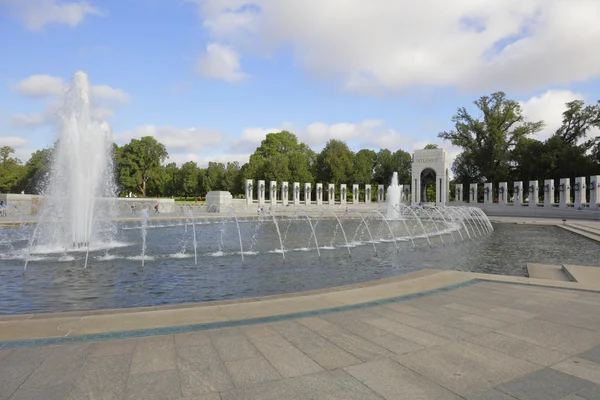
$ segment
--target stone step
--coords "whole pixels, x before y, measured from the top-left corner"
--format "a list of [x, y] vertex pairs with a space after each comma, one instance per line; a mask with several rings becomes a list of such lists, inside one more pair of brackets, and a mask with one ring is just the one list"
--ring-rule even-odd
[[572, 232], [578, 234], [587, 238], [595, 241], [600, 242], [600, 234], [594, 234], [575, 226], [563, 224], [564, 225], [555, 225], [561, 228]]
[[600, 267], [596, 266], [587, 266], [573, 265], [563, 264], [562, 268], [564, 272], [572, 281], [580, 283], [589, 284], [600, 284]]
[[527, 270], [529, 278], [544, 279], [558, 281], [562, 281], [566, 282], [571, 281], [570, 277], [565, 273], [561, 265], [555, 265], [535, 263], [527, 263]]
[[600, 228], [592, 227], [594, 226], [585, 225], [578, 223], [568, 223], [566, 224], [572, 226], [589, 233], [597, 235], [600, 235]]

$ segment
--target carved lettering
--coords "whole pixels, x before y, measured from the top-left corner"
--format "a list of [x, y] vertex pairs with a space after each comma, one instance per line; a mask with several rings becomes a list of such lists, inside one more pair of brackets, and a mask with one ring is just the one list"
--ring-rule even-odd
[[415, 163], [422, 164], [436, 164], [440, 163], [440, 160], [436, 158], [423, 158], [419, 159], [415, 159]]

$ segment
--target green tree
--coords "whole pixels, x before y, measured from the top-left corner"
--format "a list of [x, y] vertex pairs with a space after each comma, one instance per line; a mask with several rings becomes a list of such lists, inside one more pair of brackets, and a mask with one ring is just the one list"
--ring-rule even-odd
[[297, 138], [293, 133], [286, 131], [282, 131], [277, 133], [269, 133], [252, 155], [243, 173], [243, 177], [247, 179], [271, 181], [304, 182], [313, 182], [313, 176], [311, 172], [315, 158], [315, 154], [306, 144], [298, 142]]
[[0, 193], [9, 193], [13, 192], [17, 189], [18, 185], [25, 173], [25, 169], [20, 160], [17, 158], [10, 156], [15, 153], [15, 149], [9, 146], [2, 146], [0, 149]]
[[354, 158], [354, 154], [345, 142], [339, 140], [331, 139], [325, 146], [321, 152], [317, 155], [314, 168], [315, 172], [315, 180], [320, 182], [337, 184], [348, 183], [352, 180], [353, 174]]
[[440, 147], [436, 144], [428, 144], [423, 148], [426, 150], [434, 149], [438, 149]]
[[51, 169], [53, 152], [53, 148], [47, 148], [35, 151], [25, 165], [25, 173], [19, 186], [28, 193], [36, 194], [40, 194], [44, 192], [46, 182], [50, 173]]
[[171, 162], [164, 166], [165, 176], [166, 176], [165, 195], [171, 197], [177, 196], [181, 191], [181, 184], [179, 178], [179, 168], [175, 162]]
[[461, 147], [466, 154], [461, 159], [473, 163], [476, 167], [470, 172], [476, 172], [478, 176], [472, 177], [480, 182], [485, 181], [495, 182], [505, 179], [509, 176], [510, 164], [510, 154], [520, 139], [541, 130], [544, 125], [543, 121], [533, 122], [525, 121], [521, 107], [517, 101], [507, 99], [503, 92], [497, 92], [489, 96], [483, 96], [474, 102], [483, 115], [480, 119], [475, 118], [463, 107], [459, 108], [456, 115], [452, 119], [456, 129], [451, 131], [438, 133], [440, 138], [450, 141], [453, 145]]
[[121, 148], [117, 157], [117, 161], [119, 170], [119, 180], [123, 187], [128, 191], [140, 193], [142, 197], [146, 197], [148, 182], [161, 173], [161, 165], [168, 156], [166, 148], [154, 138], [150, 136], [146, 136], [139, 139], [132, 139], [130, 143], [126, 144]]
[[202, 190], [203, 189], [205, 195], [212, 190], [223, 190], [223, 183], [226, 171], [226, 167], [223, 163], [209, 162], [204, 174], [202, 185], [203, 185]]
[[183, 194], [187, 197], [195, 197], [198, 191], [198, 167], [196, 163], [197, 162], [189, 161], [184, 163], [179, 170], [179, 179], [181, 183], [181, 189]]
[[373, 180], [379, 184], [389, 185], [394, 171], [398, 173], [399, 183], [403, 183], [410, 182], [411, 176], [411, 167], [412, 159], [410, 154], [402, 150], [398, 150], [393, 153], [387, 149], [381, 149], [377, 154], [374, 170]]
[[368, 149], [362, 149], [356, 153], [354, 160], [353, 173], [353, 182], [362, 185], [368, 184], [372, 182], [373, 177], [373, 173], [375, 166], [377, 158], [377, 154], [375, 151]]
[[233, 196], [243, 193], [241, 174], [240, 172], [241, 170], [239, 162], [235, 161], [233, 162], [228, 162], [226, 166], [224, 175], [223, 180], [223, 190], [229, 191]]

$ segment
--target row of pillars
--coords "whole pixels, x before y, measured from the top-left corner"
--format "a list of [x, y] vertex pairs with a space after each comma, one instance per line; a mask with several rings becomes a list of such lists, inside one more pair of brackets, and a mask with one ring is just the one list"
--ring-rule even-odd
[[[251, 205], [254, 201], [254, 192], [256, 188], [258, 205], [263, 205], [268, 203], [273, 205], [278, 203], [277, 196], [279, 191], [281, 205], [285, 206], [289, 204], [298, 205], [302, 204], [311, 205], [313, 200], [312, 195], [312, 187], [311, 183], [305, 183], [303, 188], [305, 201], [301, 203], [300, 197], [301, 193], [301, 186], [299, 182], [294, 182], [290, 188], [288, 182], [282, 182], [280, 186], [276, 181], [271, 181], [267, 187], [265, 180], [258, 180], [256, 187], [253, 180], [247, 179], [245, 185], [246, 204]], [[327, 201], [323, 201], [325, 193], [322, 183], [316, 183], [316, 205], [321, 205], [326, 204], [335, 205], [336, 184], [328, 184], [327, 193]], [[353, 183], [351, 191], [352, 199], [350, 204], [359, 204], [361, 199], [360, 185]], [[341, 184], [339, 187], [340, 200], [339, 204], [343, 205], [348, 204], [347, 200], [348, 188], [347, 184]], [[371, 203], [372, 195], [372, 185], [368, 184], [364, 186], [363, 201], [367, 204]], [[378, 202], [381, 203], [385, 202], [385, 196], [384, 185], [378, 185]], [[266, 198], [267, 190], [269, 196]]]
[[[525, 194], [528, 194], [528, 205], [533, 206], [542, 205], [546, 207], [550, 207], [557, 206], [561, 208], [566, 208], [570, 206], [577, 208], [583, 207], [589, 205], [593, 207], [600, 203], [600, 175], [591, 176], [587, 187], [589, 188], [590, 198], [588, 203], [586, 188], [586, 177], [576, 177], [572, 188], [569, 178], [560, 179], [560, 183], [557, 187], [553, 179], [545, 180], [543, 187], [540, 188], [538, 181], [529, 181], [529, 186], [525, 188], [522, 181], [517, 181], [513, 183], [513, 193], [512, 204], [519, 205], [525, 204]], [[497, 203], [506, 205], [509, 201], [508, 196], [508, 186], [507, 182], [499, 182], [498, 189]], [[495, 202], [494, 196], [493, 183], [484, 183], [484, 203], [490, 204]], [[478, 184], [474, 183], [469, 186], [469, 203], [478, 203]], [[457, 184], [455, 190], [455, 199], [462, 199], [463, 189], [463, 184]], [[540, 200], [540, 190], [543, 190], [543, 204]], [[573, 202], [571, 202], [571, 188], [574, 192], [574, 197]], [[559, 202], [555, 203], [557, 190]]]

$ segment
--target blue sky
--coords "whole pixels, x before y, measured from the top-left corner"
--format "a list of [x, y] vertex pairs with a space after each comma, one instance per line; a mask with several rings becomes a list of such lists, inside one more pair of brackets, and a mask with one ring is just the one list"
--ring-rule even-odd
[[0, 79], [0, 145], [12, 145], [24, 161], [32, 151], [50, 144], [59, 136], [55, 115], [60, 103], [61, 87], [77, 69], [86, 71], [95, 87], [96, 116], [108, 120], [118, 143], [149, 134], [166, 144], [173, 162], [193, 160], [204, 166], [209, 161], [246, 161], [267, 132], [287, 128], [318, 151], [331, 137], [348, 141], [352, 148], [400, 148], [410, 151], [431, 142], [441, 144], [454, 156], [459, 150], [437, 140], [438, 132], [452, 128], [451, 119], [458, 106], [468, 106], [480, 96], [500, 89], [522, 103], [526, 118], [548, 122], [541, 139], [556, 130], [565, 102], [579, 97], [593, 103], [600, 98], [600, 53], [591, 50], [600, 40], [600, 3], [592, 0], [496, 0], [441, 2], [434, 0], [411, 1], [381, 0], [375, 3], [364, 0], [305, 0], [301, 2], [274, 0], [87, 0], [0, 0]]

